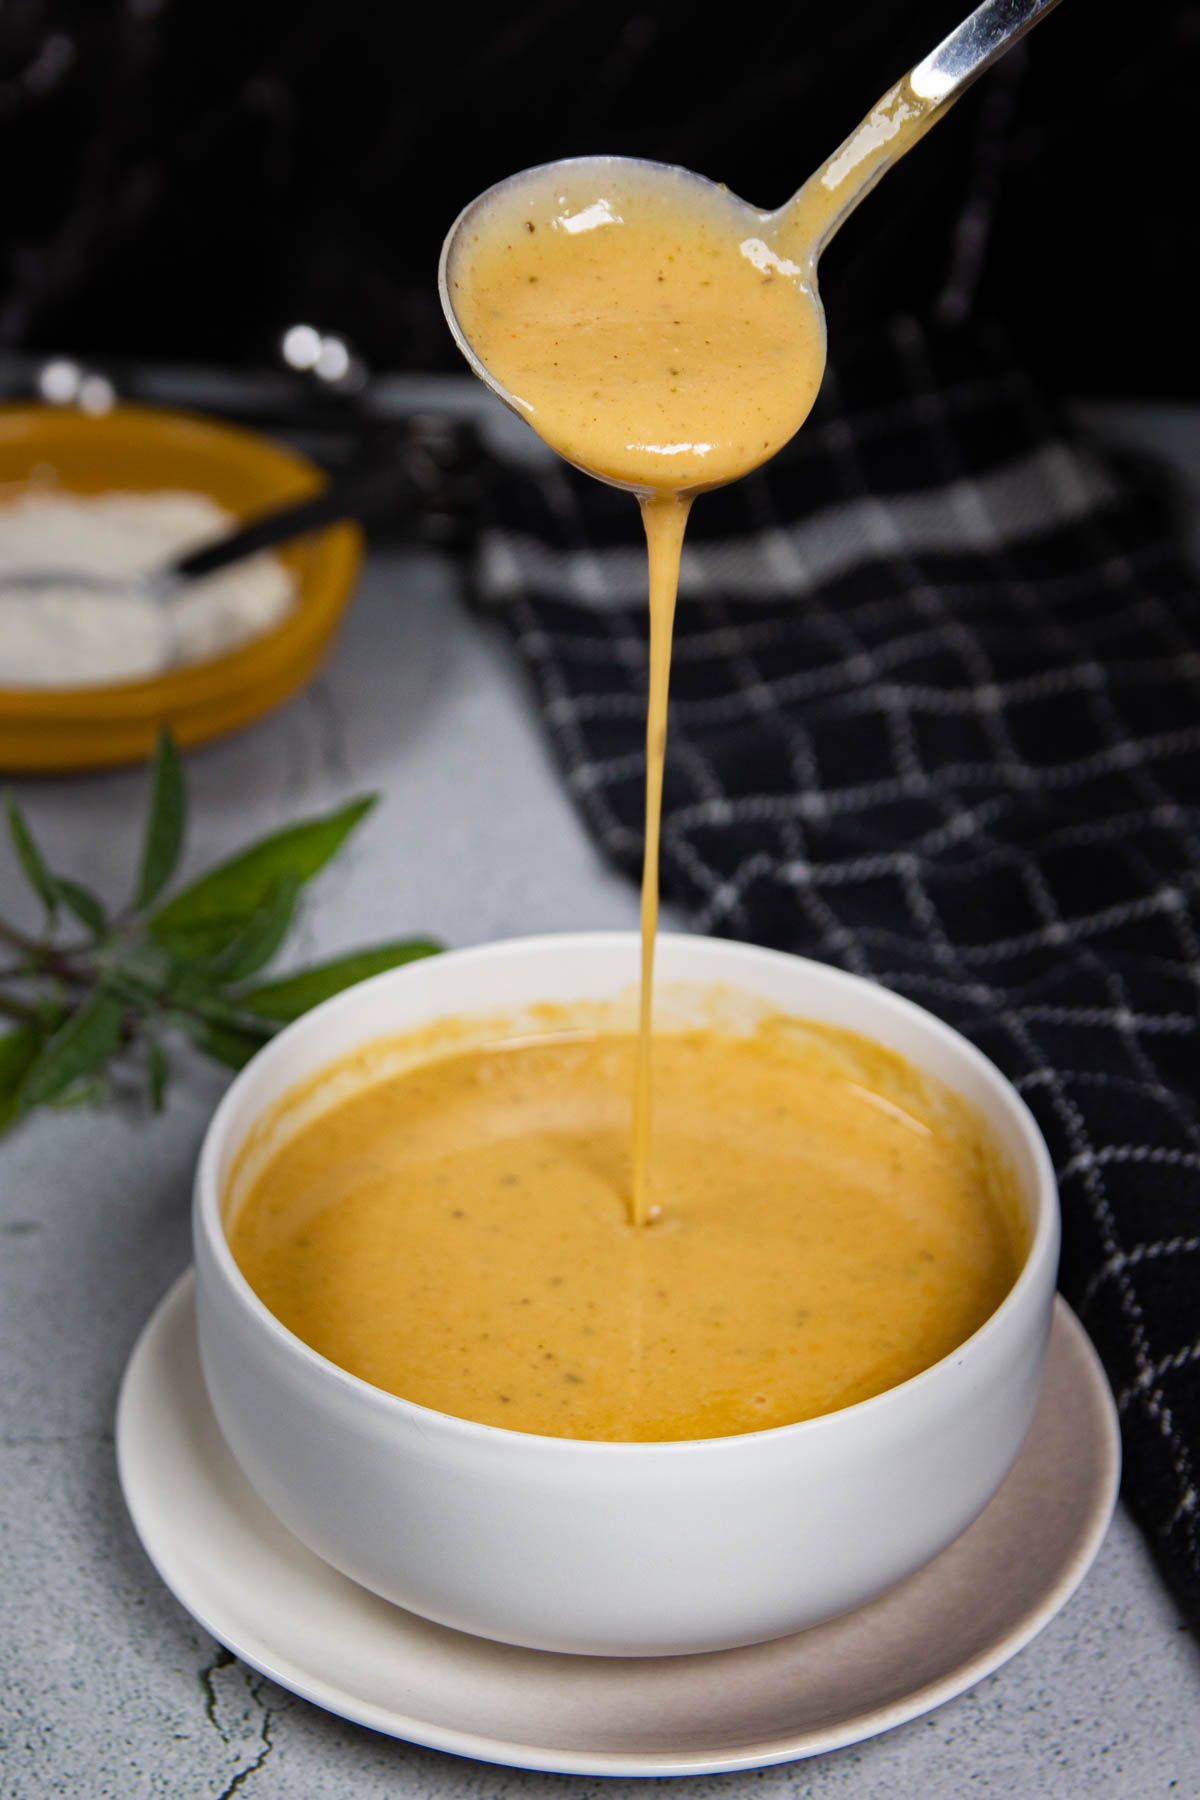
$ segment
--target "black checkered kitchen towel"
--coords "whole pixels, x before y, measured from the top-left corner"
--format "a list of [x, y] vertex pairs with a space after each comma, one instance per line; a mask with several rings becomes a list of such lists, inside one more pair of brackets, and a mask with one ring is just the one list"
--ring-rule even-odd
[[[1057, 1165], [1066, 1220], [1061, 1284], [1102, 1352], [1124, 1421], [1127, 1493], [1193, 1626], [1200, 1617], [1200, 591], [1172, 548], [1166, 514], [1153, 490], [1062, 428], [996, 346], [964, 337], [933, 340], [904, 323], [830, 373], [815, 413], [793, 446], [757, 476], [696, 503], [685, 552], [674, 661], [662, 852], [663, 890], [700, 928], [803, 952], [874, 978], [934, 1010], [973, 1039], [1014, 1081], [1037, 1115]], [[635, 877], [640, 859], [647, 638], [644, 553], [631, 500], [556, 466], [504, 477], [477, 567], [480, 598], [500, 611], [533, 678], [570, 789], [605, 850]]]

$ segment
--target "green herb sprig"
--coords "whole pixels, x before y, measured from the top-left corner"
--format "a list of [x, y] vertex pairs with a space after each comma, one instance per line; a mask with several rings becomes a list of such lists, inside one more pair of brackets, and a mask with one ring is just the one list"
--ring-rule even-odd
[[374, 795], [272, 833], [168, 896], [186, 836], [187, 802], [182, 759], [168, 729], [158, 737], [139, 866], [128, 905], [113, 915], [91, 889], [50, 871], [11, 789], [3, 794], [4, 813], [17, 860], [45, 912], [42, 932], [34, 937], [0, 920], [0, 1017], [10, 1023], [0, 1034], [0, 1134], [35, 1107], [102, 1103], [109, 1098], [114, 1067], [121, 1061], [137, 1068], [153, 1111], [162, 1111], [170, 1072], [168, 1049], [172, 1036], [183, 1033], [219, 1062], [239, 1069], [281, 1026], [330, 996], [373, 974], [437, 952], [440, 945], [423, 937], [381, 944], [268, 981], [258, 979], [287, 938], [304, 885], [329, 861], [375, 802]]

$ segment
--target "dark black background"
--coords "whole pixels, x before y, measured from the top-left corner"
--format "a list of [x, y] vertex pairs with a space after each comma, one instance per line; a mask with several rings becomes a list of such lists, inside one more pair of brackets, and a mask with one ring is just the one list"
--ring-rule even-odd
[[[0, 9], [0, 346], [234, 363], [269, 361], [282, 327], [300, 317], [348, 334], [377, 368], [455, 367], [433, 291], [438, 244], [460, 205], [494, 180], [532, 162], [597, 149], [688, 163], [762, 205], [775, 205], [830, 151], [889, 84], [959, 19], [965, 0], [737, 1], [721, 13], [672, 0], [605, 6], [562, 0], [494, 10], [337, 0], [9, 0]], [[821, 270], [832, 340], [893, 311], [999, 317], [1029, 364], [1055, 389], [1084, 393], [1197, 394], [1196, 305], [1188, 267], [1196, 234], [1193, 137], [1200, 89], [1200, 3], [1065, 0], [870, 197], [830, 250]]]

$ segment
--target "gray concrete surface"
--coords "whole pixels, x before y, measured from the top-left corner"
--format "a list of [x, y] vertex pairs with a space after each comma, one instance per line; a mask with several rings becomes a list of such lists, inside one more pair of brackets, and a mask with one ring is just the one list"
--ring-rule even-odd
[[[378, 1736], [321, 1712], [235, 1662], [194, 1624], [160, 1583], [133, 1536], [116, 1483], [111, 1429], [119, 1376], [142, 1322], [187, 1260], [190, 1168], [224, 1078], [185, 1055], [178, 1060], [168, 1114], [153, 1121], [132, 1101], [108, 1115], [66, 1114], [31, 1120], [0, 1147], [0, 1794], [15, 1800], [232, 1799], [540, 1800], [547, 1795], [632, 1797], [652, 1784], [530, 1774], [465, 1761]], [[333, 662], [309, 694], [257, 729], [191, 757], [194, 867], [276, 822], [369, 789], [383, 795], [375, 815], [314, 891], [293, 953], [300, 958], [414, 930], [458, 944], [534, 931], [636, 923], [636, 892], [601, 864], [553, 771], [520, 675], [493, 629], [464, 612], [452, 569], [432, 554], [374, 558]], [[678, 1791], [713, 1800], [943, 1800], [972, 1794], [1127, 1800], [1200, 1795], [1200, 1659], [1131, 1522], [1120, 1511], [1095, 1568], [1062, 1614], [1018, 1657], [957, 1702], [871, 1742], [805, 1763], [678, 1783]], [[19, 785], [50, 855], [117, 898], [128, 876], [145, 783], [138, 771]], [[0, 913], [16, 913], [19, 881], [6, 850], [0, 850]]]

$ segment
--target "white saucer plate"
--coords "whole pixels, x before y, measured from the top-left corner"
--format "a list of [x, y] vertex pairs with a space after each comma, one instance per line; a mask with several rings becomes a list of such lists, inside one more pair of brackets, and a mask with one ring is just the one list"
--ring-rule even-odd
[[156, 1570], [189, 1613], [248, 1664], [322, 1708], [387, 1734], [457, 1754], [517, 1767], [595, 1775], [666, 1776], [738, 1770], [798, 1759], [856, 1743], [925, 1713], [997, 1670], [1052, 1619], [1079, 1584], [1100, 1547], [1115, 1502], [1120, 1462], [1116, 1413], [1096, 1354], [1071, 1311], [1058, 1300], [1042, 1403], [1017, 1463], [984, 1513], [936, 1560], [880, 1599], [829, 1624], [760, 1646], [686, 1657], [619, 1659], [567, 1656], [501, 1645], [436, 1626], [389, 1604], [342, 1576], [306, 1549], [261, 1502], [232, 1459], [209, 1406], [196, 1349], [192, 1277], [186, 1274], [168, 1293], [144, 1329], [125, 1373], [116, 1423], [121, 1484], [137, 1532]]

